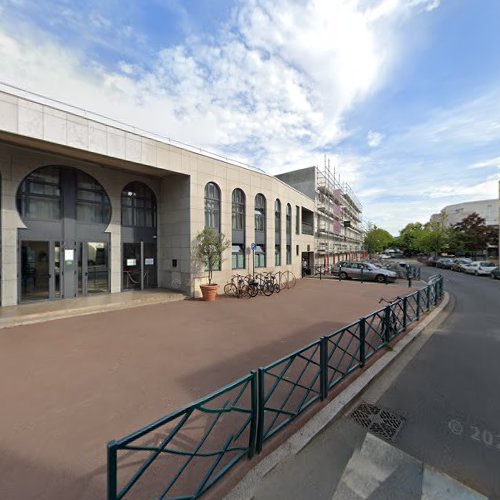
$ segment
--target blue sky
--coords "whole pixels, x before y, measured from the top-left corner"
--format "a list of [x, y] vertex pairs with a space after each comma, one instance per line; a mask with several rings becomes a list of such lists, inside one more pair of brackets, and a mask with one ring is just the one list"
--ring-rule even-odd
[[351, 184], [364, 205], [364, 218], [395, 233], [409, 221], [425, 221], [443, 206], [457, 202], [497, 197], [500, 172], [500, 1], [496, 0], [209, 0], [81, 0], [75, 3], [68, 0], [0, 0], [0, 81], [17, 86], [77, 105], [169, 137], [241, 160], [272, 173], [313, 165], [322, 165], [326, 154], [344, 180]]

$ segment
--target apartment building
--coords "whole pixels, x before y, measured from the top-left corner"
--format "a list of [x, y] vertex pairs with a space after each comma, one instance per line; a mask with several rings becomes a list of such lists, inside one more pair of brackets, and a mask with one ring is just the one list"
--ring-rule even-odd
[[314, 261], [315, 265], [332, 265], [340, 260], [359, 259], [363, 253], [363, 234], [361, 222], [362, 206], [349, 184], [343, 182], [327, 167], [320, 169], [317, 165], [280, 174], [275, 176], [298, 190], [314, 201], [315, 211], [314, 217], [315, 227], [315, 246]]

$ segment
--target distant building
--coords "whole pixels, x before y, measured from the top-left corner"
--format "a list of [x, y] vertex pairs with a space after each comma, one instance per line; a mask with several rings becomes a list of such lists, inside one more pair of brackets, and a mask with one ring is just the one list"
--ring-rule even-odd
[[473, 213], [477, 213], [481, 217], [485, 219], [485, 224], [491, 226], [499, 226], [499, 221], [500, 199], [491, 199], [489, 200], [485, 200], [465, 202], [444, 207], [440, 213], [431, 215], [431, 221], [438, 221], [444, 214], [444, 222], [447, 228], [460, 222], [465, 218]]
[[[481, 218], [485, 219], [485, 224], [488, 226], [499, 228], [500, 222], [500, 199], [485, 200], [466, 202], [447, 206], [442, 209], [440, 213], [431, 215], [431, 222], [443, 220], [446, 227], [450, 227], [460, 222], [465, 218], [476, 212]], [[493, 256], [498, 255], [498, 242], [497, 245], [491, 245], [486, 249], [484, 249], [485, 253]], [[499, 187], [500, 190], [500, 182]]]
[[321, 169], [316, 166], [313, 166], [280, 174], [276, 177], [305, 194], [315, 202], [315, 264], [331, 265], [340, 260], [360, 259], [363, 249], [363, 233], [361, 225], [362, 206], [349, 185], [341, 182], [328, 168]]

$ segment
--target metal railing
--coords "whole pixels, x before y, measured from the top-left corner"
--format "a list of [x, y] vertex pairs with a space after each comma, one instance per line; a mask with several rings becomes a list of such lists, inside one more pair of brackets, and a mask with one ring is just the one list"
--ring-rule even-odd
[[353, 372], [364, 367], [368, 360], [439, 303], [443, 296], [443, 278], [437, 275], [430, 278], [426, 286], [404, 297], [398, 297], [386, 306], [256, 371], [124, 438], [108, 443], [108, 500], [118, 500], [126, 498], [196, 499], [202, 494], [244, 457], [250, 458], [261, 451], [267, 441], [317, 401], [324, 400], [329, 392]]

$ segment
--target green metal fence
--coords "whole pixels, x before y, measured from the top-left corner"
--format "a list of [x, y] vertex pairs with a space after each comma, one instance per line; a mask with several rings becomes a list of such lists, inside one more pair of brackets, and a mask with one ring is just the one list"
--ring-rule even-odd
[[108, 499], [137, 498], [185, 499], [196, 498], [201, 495], [244, 456], [251, 458], [255, 451], [257, 420], [257, 377], [255, 371], [210, 395], [177, 411], [122, 439], [108, 443]]
[[430, 278], [426, 286], [288, 355], [183, 408], [124, 438], [108, 443], [108, 500], [119, 500], [123, 498], [197, 499], [243, 457], [251, 457], [262, 450], [266, 441], [282, 429], [314, 403], [327, 397], [329, 392], [353, 372], [364, 367], [367, 360], [439, 303], [443, 295], [443, 277], [436, 275]]

